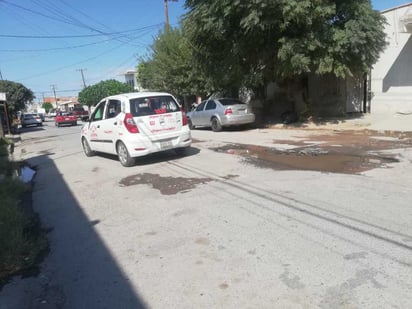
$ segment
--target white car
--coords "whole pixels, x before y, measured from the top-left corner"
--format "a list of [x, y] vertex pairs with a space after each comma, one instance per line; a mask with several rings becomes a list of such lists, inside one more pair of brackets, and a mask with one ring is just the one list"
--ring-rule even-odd
[[105, 98], [96, 105], [88, 121], [81, 129], [81, 141], [86, 156], [91, 156], [98, 152], [113, 154], [117, 155], [121, 164], [126, 167], [134, 165], [135, 158], [157, 152], [173, 149], [179, 154], [184, 154], [191, 145], [192, 139], [186, 116], [177, 101], [171, 94], [156, 92], [136, 92], [116, 95]]

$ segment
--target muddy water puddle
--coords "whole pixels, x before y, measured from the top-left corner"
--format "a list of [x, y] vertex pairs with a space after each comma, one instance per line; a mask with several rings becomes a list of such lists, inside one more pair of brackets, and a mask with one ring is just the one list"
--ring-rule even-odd
[[163, 177], [157, 174], [144, 173], [142, 174], [133, 175], [123, 178], [119, 183], [120, 186], [125, 187], [137, 185], [142, 184], [151, 185], [155, 189], [159, 190], [162, 195], [173, 195], [179, 193], [184, 193], [189, 191], [194, 188], [198, 185], [207, 183], [213, 180], [210, 178], [195, 178], [173, 177]]
[[399, 162], [395, 154], [383, 154], [384, 150], [412, 148], [412, 136], [401, 133], [397, 135], [393, 134], [372, 132], [370, 131], [343, 131], [330, 134], [314, 135], [292, 141], [288, 140], [273, 140], [273, 144], [286, 144], [294, 146], [296, 148], [285, 150], [281, 150], [274, 148], [251, 145], [235, 144], [229, 144], [222, 147], [212, 148], [214, 151], [242, 156], [244, 163], [252, 164], [258, 167], [280, 170], [306, 170], [335, 173], [356, 174], [373, 169], [381, 167], [386, 167], [391, 163]]

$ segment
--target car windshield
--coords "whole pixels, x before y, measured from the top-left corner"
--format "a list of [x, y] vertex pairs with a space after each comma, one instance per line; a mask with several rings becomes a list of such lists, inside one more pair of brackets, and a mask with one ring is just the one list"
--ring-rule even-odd
[[32, 119], [38, 117], [37, 115], [31, 114], [24, 114], [23, 118], [26, 119]]
[[236, 99], [221, 99], [217, 100], [223, 105], [225, 106], [232, 105], [245, 104], [247, 104], [243, 102]]
[[142, 116], [160, 114], [176, 112], [180, 110], [179, 106], [171, 96], [158, 96], [154, 97], [145, 97], [133, 99], [130, 100], [130, 109], [131, 113], [134, 117], [138, 116]]

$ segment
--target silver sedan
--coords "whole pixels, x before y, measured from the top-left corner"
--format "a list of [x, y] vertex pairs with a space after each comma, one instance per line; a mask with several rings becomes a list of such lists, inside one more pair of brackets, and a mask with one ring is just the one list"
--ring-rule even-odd
[[192, 130], [196, 127], [211, 127], [213, 131], [217, 132], [222, 130], [223, 127], [236, 126], [251, 124], [255, 123], [255, 116], [249, 105], [239, 100], [230, 98], [222, 98], [218, 99], [210, 99], [202, 102], [192, 111], [187, 114], [189, 126]]

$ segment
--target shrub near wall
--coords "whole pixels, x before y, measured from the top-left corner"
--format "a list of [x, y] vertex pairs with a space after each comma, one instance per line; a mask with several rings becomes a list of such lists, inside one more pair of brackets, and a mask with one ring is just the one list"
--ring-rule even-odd
[[40, 222], [38, 216], [31, 209], [31, 185], [22, 183], [19, 179], [13, 179], [14, 169], [21, 165], [14, 162], [9, 162], [7, 148], [8, 143], [0, 138], [0, 240], [0, 289], [7, 279], [16, 274], [21, 274], [29, 270], [33, 270], [40, 259], [48, 250], [48, 243], [45, 232], [41, 228]]

